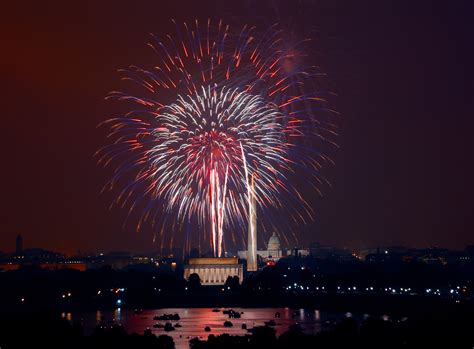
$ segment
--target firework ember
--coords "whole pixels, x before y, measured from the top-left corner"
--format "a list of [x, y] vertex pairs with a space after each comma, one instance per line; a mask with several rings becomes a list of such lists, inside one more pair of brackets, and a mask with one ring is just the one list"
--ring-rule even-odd
[[144, 70], [133, 66], [126, 70], [126, 79], [136, 82], [144, 91], [142, 97], [114, 91], [109, 96], [139, 105], [123, 117], [110, 119], [104, 122], [110, 129], [109, 138], [114, 141], [98, 150], [99, 163], [116, 168], [114, 175], [106, 187], [122, 186], [116, 202], [122, 206], [128, 205], [132, 211], [145, 201], [138, 224], [138, 230], [147, 221], [162, 234], [171, 219], [175, 222], [172, 229], [182, 230], [183, 224], [196, 220], [210, 243], [215, 256], [222, 256], [224, 249], [224, 232], [231, 229], [233, 234], [246, 225], [249, 195], [248, 178], [253, 176], [256, 202], [261, 209], [269, 207], [280, 209], [288, 205], [281, 197], [290, 197], [299, 203], [297, 216], [303, 219], [302, 211], [311, 217], [313, 213], [297, 189], [287, 181], [288, 175], [301, 171], [310, 172], [319, 182], [318, 170], [328, 158], [314, 149], [308, 139], [318, 138], [330, 142], [326, 137], [334, 131], [315, 116], [315, 111], [324, 109], [325, 100], [318, 91], [306, 91], [306, 80], [318, 78], [314, 67], [294, 67], [298, 57], [298, 44], [285, 50], [281, 32], [273, 27], [259, 39], [255, 29], [245, 26], [236, 33], [221, 21], [213, 25], [209, 19], [206, 24], [176, 25], [176, 36], [166, 35], [164, 40], [155, 39], [150, 45], [158, 56], [157, 66], [152, 70]]

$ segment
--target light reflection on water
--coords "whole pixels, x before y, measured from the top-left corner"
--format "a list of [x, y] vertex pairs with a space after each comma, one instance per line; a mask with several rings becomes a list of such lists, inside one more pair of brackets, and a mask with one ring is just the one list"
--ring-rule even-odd
[[[273, 320], [278, 324], [274, 327], [278, 336], [287, 330], [292, 324], [299, 324], [306, 334], [317, 334], [328, 320], [332, 321], [342, 319], [345, 314], [338, 314], [322, 312], [318, 310], [313, 310], [282, 308], [231, 308], [235, 311], [243, 312], [240, 319], [229, 319], [227, 315], [222, 313], [223, 308], [218, 312], [213, 312], [211, 308], [173, 308], [150, 310], [145, 310], [140, 314], [136, 314], [131, 310], [117, 308], [113, 311], [103, 311], [68, 314], [68, 320], [82, 323], [86, 334], [92, 333], [95, 327], [100, 323], [111, 324], [122, 324], [128, 333], [135, 333], [142, 334], [148, 327], [156, 336], [166, 334], [173, 337], [177, 349], [189, 349], [189, 339], [196, 337], [206, 339], [210, 334], [219, 335], [225, 333], [232, 335], [243, 335], [249, 333], [241, 328], [242, 324], [246, 324], [249, 329], [255, 326], [263, 326], [266, 321]], [[181, 319], [177, 321], [170, 321], [173, 325], [179, 323], [183, 326], [171, 332], [165, 332], [163, 328], [153, 328], [153, 324], [160, 323], [164, 325], [167, 321], [152, 320], [157, 315], [178, 313]], [[224, 321], [229, 320], [234, 324], [231, 328], [224, 327]], [[203, 331], [206, 326], [211, 327], [211, 332]], [[275, 318], [276, 312], [280, 313], [280, 318]]]

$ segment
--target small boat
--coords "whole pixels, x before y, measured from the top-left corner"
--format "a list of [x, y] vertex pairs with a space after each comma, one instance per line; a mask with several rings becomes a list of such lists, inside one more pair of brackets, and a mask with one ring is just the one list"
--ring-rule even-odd
[[233, 327], [233, 326], [232, 322], [228, 321], [225, 321], [224, 323], [224, 327]]
[[216, 309], [212, 309], [212, 312], [220, 312], [220, 309], [214, 308]]
[[233, 311], [229, 313], [229, 318], [241, 318], [241, 316], [239, 312], [237, 312]]
[[224, 309], [223, 314], [227, 314], [229, 318], [239, 318], [241, 317], [241, 313], [237, 311], [235, 311], [232, 309], [227, 309], [229, 310], [225, 310]]
[[172, 320], [176, 321], [180, 320], [180, 318], [179, 314], [175, 313], [177, 314], [165, 314], [158, 316], [156, 316], [152, 319], [157, 320]]
[[208, 326], [207, 325], [204, 329], [205, 332], [210, 332], [211, 330], [212, 329]]
[[161, 323], [157, 323], [152, 326], [155, 328], [164, 328], [164, 324], [163, 326]]
[[241, 326], [242, 329], [246, 330], [247, 328], [247, 326], [244, 322]]
[[264, 322], [265, 326], [276, 326], [276, 322], [273, 320], [268, 320], [270, 321], [266, 321]]
[[179, 323], [177, 323], [173, 326], [176, 328], [179, 328], [183, 326]]
[[175, 330], [175, 329], [171, 323], [167, 322], [164, 327], [164, 330], [168, 332], [171, 331]]

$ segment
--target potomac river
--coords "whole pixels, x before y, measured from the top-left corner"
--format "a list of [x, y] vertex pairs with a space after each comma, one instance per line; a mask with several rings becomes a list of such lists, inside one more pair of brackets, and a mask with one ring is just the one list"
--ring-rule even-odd
[[[274, 327], [278, 337], [292, 325], [299, 324], [305, 333], [314, 334], [325, 328], [329, 328], [345, 317], [355, 317], [359, 322], [369, 315], [356, 316], [349, 313], [333, 313], [314, 310], [283, 308], [231, 308], [241, 314], [241, 318], [231, 318], [222, 312], [227, 308], [168, 308], [149, 310], [144, 310], [138, 314], [131, 310], [118, 308], [114, 311], [107, 311], [63, 313], [62, 316], [70, 321], [82, 323], [86, 335], [91, 334], [96, 326], [102, 324], [107, 325], [122, 324], [128, 333], [134, 333], [143, 334], [148, 327], [156, 336], [164, 334], [172, 336], [177, 349], [189, 349], [189, 339], [196, 337], [206, 339], [210, 334], [219, 335], [225, 333], [232, 335], [243, 335], [249, 332], [241, 327], [244, 323], [249, 329], [255, 326], [263, 326], [272, 319], [275, 323]], [[180, 320], [154, 320], [153, 318], [165, 314], [179, 314]], [[162, 328], [154, 328], [153, 325], [159, 323], [164, 325], [168, 322], [176, 326], [175, 330], [167, 332]], [[232, 327], [224, 327], [225, 320], [232, 321]], [[210, 327], [210, 332], [204, 331], [205, 327]]]

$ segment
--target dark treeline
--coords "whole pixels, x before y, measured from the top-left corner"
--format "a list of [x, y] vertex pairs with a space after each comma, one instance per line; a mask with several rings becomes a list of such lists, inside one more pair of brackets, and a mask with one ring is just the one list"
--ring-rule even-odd
[[[107, 267], [83, 272], [72, 270], [51, 271], [29, 266], [14, 271], [0, 272], [0, 309], [22, 311], [53, 309], [64, 311], [78, 309], [84, 310], [113, 309], [119, 305], [126, 308], [195, 307], [241, 306], [246, 307], [279, 306], [299, 307], [370, 313], [384, 313], [405, 315], [411, 311], [419, 311], [432, 308], [471, 307], [473, 271], [472, 263], [461, 265], [429, 265], [422, 263], [378, 263], [322, 261], [312, 258], [284, 258], [275, 266], [267, 267], [253, 276], [246, 276], [242, 284], [235, 278], [229, 278], [224, 286], [204, 287], [195, 276], [188, 281], [183, 280], [182, 270], [173, 271], [156, 268], [133, 268], [117, 271]], [[396, 292], [383, 290], [388, 287], [393, 288]], [[425, 292], [428, 288], [433, 289], [431, 293]], [[409, 287], [410, 291], [398, 291]], [[441, 294], [434, 294], [438, 288]]]

